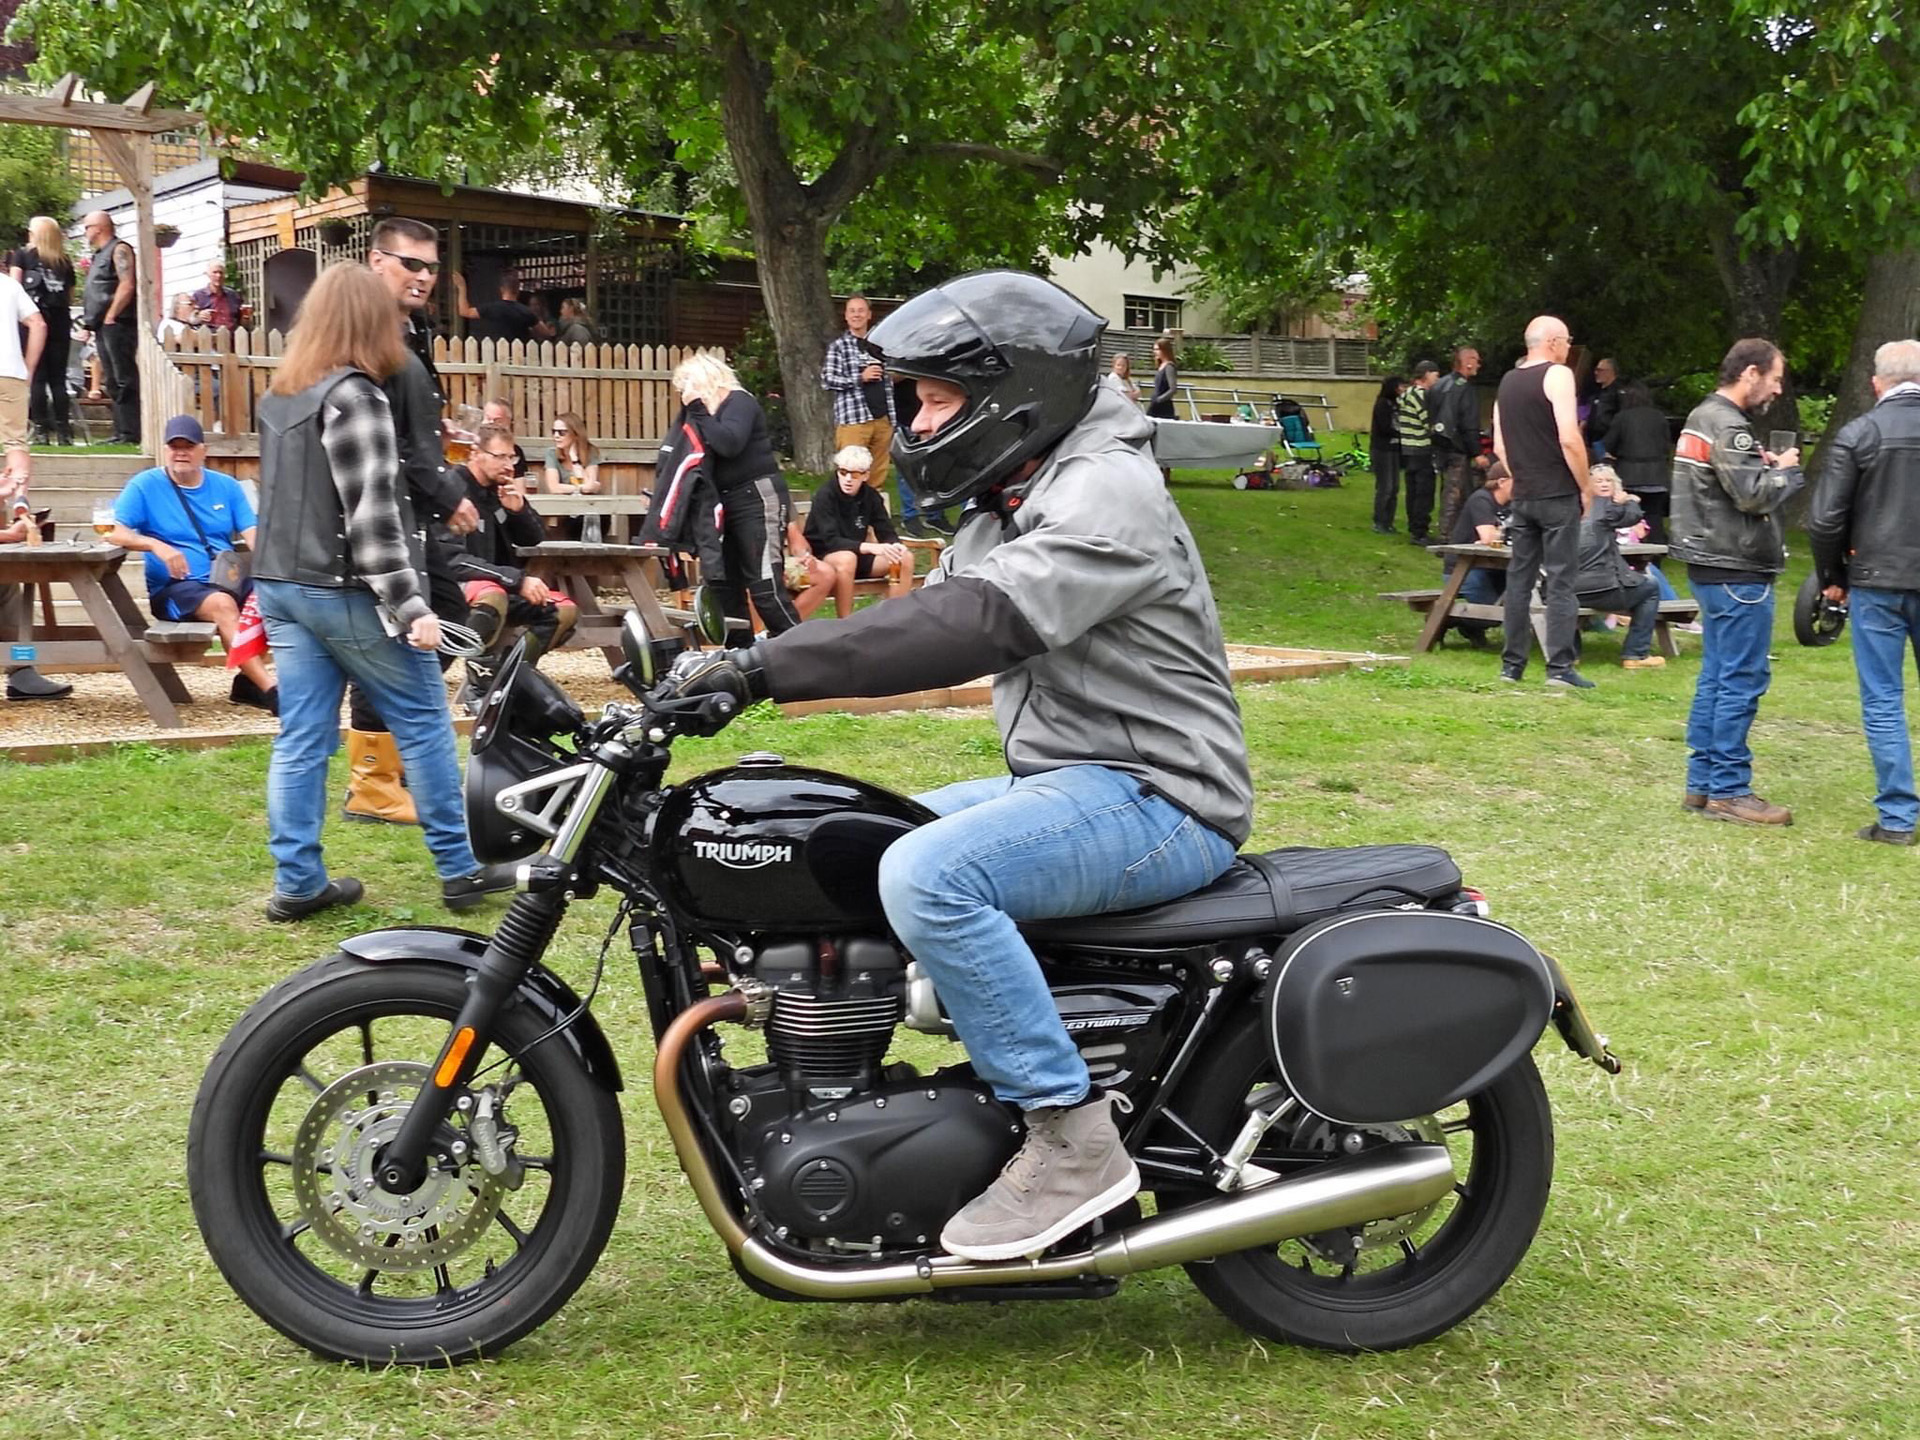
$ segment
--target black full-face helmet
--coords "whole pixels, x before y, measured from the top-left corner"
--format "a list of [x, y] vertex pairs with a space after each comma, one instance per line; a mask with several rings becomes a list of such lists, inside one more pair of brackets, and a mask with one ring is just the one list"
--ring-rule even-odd
[[1099, 380], [1098, 340], [1107, 322], [1064, 289], [1038, 276], [1008, 269], [965, 274], [912, 298], [873, 328], [865, 343], [895, 376], [946, 381], [967, 392], [961, 414], [930, 437], [917, 437], [904, 427], [896, 430], [890, 449], [900, 474], [921, 509], [940, 509], [968, 500], [1007, 478], [1025, 462], [1045, 454], [1088, 414]]

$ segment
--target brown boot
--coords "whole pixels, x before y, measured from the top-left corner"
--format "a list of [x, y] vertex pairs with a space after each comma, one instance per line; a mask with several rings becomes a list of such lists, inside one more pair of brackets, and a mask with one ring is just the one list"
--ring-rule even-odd
[[1784, 806], [1774, 805], [1753, 793], [1729, 798], [1708, 800], [1703, 811], [1706, 818], [1754, 825], [1789, 826], [1793, 823], [1792, 812]]
[[348, 821], [415, 825], [419, 823], [415, 806], [404, 784], [402, 765], [392, 734], [351, 729], [347, 730], [350, 779], [343, 814]]

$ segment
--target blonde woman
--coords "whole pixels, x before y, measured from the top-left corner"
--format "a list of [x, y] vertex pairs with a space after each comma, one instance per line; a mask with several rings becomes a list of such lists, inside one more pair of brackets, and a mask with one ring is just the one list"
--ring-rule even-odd
[[31, 217], [28, 227], [29, 242], [7, 258], [8, 274], [21, 284], [46, 322], [46, 341], [29, 380], [29, 415], [36, 443], [56, 443], [67, 447], [74, 443], [66, 382], [72, 330], [71, 297], [76, 271], [66, 255], [65, 237], [57, 220], [44, 215]]
[[338, 264], [326, 271], [309, 292], [268, 395], [260, 401], [261, 501], [253, 576], [279, 680], [281, 729], [273, 747], [267, 782], [268, 846], [276, 867], [268, 920], [293, 921], [361, 898], [361, 883], [348, 877], [328, 878], [320, 841], [328, 794], [327, 760], [338, 747], [341, 703], [349, 679], [363, 690], [394, 736], [448, 908], [468, 909], [499, 884], [482, 872], [467, 840], [458, 757], [436, 653], [442, 634], [426, 595], [411, 505], [401, 476], [391, 410], [381, 386], [407, 359], [387, 285], [364, 265]]
[[[746, 619], [749, 596], [768, 633], [777, 635], [799, 624], [801, 619], [782, 582], [784, 542], [788, 541], [792, 503], [770, 442], [765, 415], [757, 400], [742, 387], [733, 369], [715, 354], [699, 353], [681, 361], [670, 381], [708, 450], [712, 481], [725, 510], [720, 542], [724, 562], [721, 575], [704, 577], [719, 591], [729, 617]], [[751, 630], [739, 626], [729, 630], [730, 644], [751, 644]], [[794, 552], [811, 559], [803, 539]]]
[[583, 418], [575, 412], [565, 412], [555, 418], [551, 431], [552, 443], [544, 457], [543, 488], [549, 494], [593, 494], [602, 490], [599, 474], [600, 454], [588, 439]]

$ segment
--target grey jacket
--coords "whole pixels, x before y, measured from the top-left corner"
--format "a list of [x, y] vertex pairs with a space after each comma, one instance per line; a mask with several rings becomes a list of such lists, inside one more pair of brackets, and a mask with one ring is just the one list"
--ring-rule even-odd
[[1801, 467], [1767, 467], [1745, 411], [1715, 392], [1691, 411], [1675, 449], [1671, 480], [1670, 554], [1683, 563], [1779, 575], [1786, 566], [1781, 508], [1806, 484]]
[[1152, 423], [1118, 393], [1097, 388], [1089, 412], [1018, 491], [975, 501], [927, 586], [833, 624], [805, 624], [755, 647], [774, 700], [900, 693], [993, 674], [994, 709], [1009, 769], [1020, 776], [1091, 762], [1127, 773], [1240, 845], [1251, 831], [1252, 788], [1240, 716], [1232, 690], [1219, 622], [1201, 557], [1158, 472], [1150, 447]]
[[1579, 595], [1631, 587], [1640, 577], [1634, 574], [1619, 551], [1616, 530], [1637, 524], [1643, 518], [1639, 503], [1609, 498], [1596, 498], [1579, 526], [1579, 566], [1574, 588]]

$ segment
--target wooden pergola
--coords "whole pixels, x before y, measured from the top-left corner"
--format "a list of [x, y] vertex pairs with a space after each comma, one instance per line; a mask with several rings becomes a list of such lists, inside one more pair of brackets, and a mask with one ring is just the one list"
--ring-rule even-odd
[[164, 422], [163, 361], [154, 332], [159, 319], [158, 264], [153, 215], [154, 164], [153, 139], [158, 134], [197, 127], [205, 117], [193, 111], [153, 109], [154, 84], [148, 83], [119, 105], [74, 99], [79, 79], [69, 72], [44, 96], [0, 94], [0, 121], [88, 131], [115, 168], [133, 199], [137, 216], [136, 259], [136, 305], [141, 319], [137, 362], [141, 381], [143, 438], [150, 452], [156, 449]]

